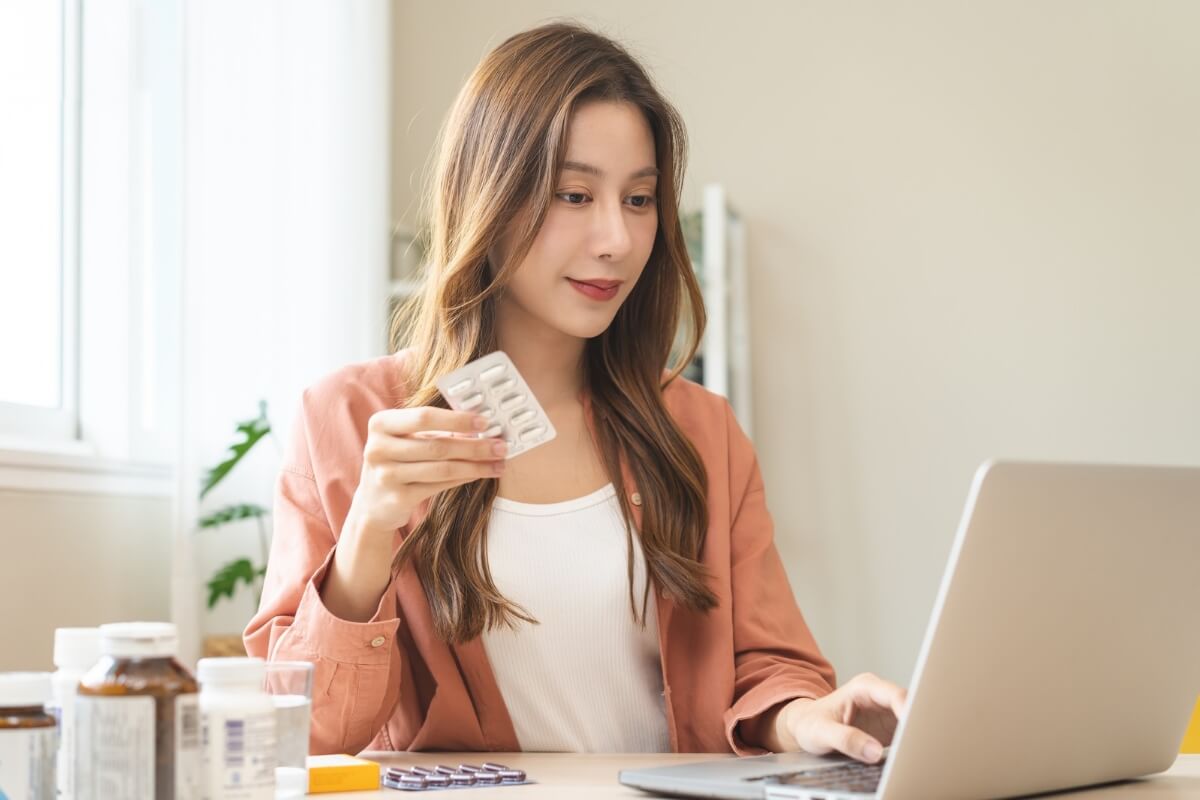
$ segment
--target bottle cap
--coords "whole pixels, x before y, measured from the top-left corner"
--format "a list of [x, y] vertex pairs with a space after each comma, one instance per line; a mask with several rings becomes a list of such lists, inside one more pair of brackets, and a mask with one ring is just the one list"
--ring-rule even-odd
[[128, 622], [107, 624], [100, 627], [101, 642], [100, 646], [101, 654], [117, 657], [169, 657], [176, 655], [177, 643], [177, 635], [176, 626], [170, 623], [154, 622]]
[[52, 687], [50, 673], [42, 672], [11, 672], [9, 673], [0, 673], [0, 707], [15, 708], [42, 706], [52, 699]]
[[197, 665], [197, 677], [203, 689], [220, 686], [242, 686], [263, 687], [266, 672], [264, 659], [255, 657], [218, 657], [200, 659]]
[[90, 668], [100, 658], [100, 628], [59, 628], [55, 630], [53, 662], [58, 669], [81, 670]]

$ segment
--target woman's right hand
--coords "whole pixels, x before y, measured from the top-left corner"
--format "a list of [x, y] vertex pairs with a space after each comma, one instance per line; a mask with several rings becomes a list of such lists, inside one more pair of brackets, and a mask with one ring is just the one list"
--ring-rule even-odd
[[476, 437], [491, 424], [474, 414], [432, 407], [380, 410], [369, 419], [360, 480], [334, 551], [331, 567], [319, 590], [326, 609], [339, 618], [355, 622], [368, 622], [378, 611], [381, 598], [390, 581], [395, 530], [407, 524], [422, 501], [446, 489], [483, 478], [500, 476], [504, 470], [505, 443], [501, 439]]
[[476, 437], [493, 423], [473, 413], [425, 406], [380, 411], [370, 416], [360, 479], [351, 504], [350, 516], [367, 531], [389, 532], [408, 524], [413, 512], [423, 501], [444, 490], [480, 479], [497, 477], [503, 473], [507, 448], [503, 439]]

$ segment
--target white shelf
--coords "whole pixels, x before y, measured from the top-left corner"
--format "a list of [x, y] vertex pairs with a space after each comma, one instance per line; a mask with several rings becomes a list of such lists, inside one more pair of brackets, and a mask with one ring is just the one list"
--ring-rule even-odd
[[724, 187], [720, 183], [705, 186], [702, 216], [703, 258], [701, 281], [708, 321], [700, 352], [703, 358], [703, 384], [710, 390], [727, 397], [745, 433], [752, 437], [752, 393], [749, 315], [748, 274], [745, 225], [730, 206]]

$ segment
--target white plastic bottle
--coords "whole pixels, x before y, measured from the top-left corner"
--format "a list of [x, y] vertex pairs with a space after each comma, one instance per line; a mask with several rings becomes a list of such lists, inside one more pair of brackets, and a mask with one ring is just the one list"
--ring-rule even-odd
[[204, 800], [273, 800], [275, 794], [276, 728], [274, 703], [264, 688], [265, 662], [258, 658], [205, 658], [198, 662], [197, 675], [201, 688], [199, 701], [203, 734]]
[[55, 632], [53, 661], [57, 669], [51, 676], [53, 699], [46, 708], [58, 721], [59, 738], [56, 770], [58, 800], [75, 800], [75, 700], [79, 682], [85, 672], [100, 659], [100, 634], [98, 628], [58, 628]]

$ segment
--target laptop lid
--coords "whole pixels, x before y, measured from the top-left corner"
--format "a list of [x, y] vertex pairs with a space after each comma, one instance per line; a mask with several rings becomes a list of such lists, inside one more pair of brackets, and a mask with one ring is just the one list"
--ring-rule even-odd
[[1005, 462], [988, 462], [977, 472], [914, 674], [908, 714], [898, 730], [880, 788], [884, 799], [1004, 797], [1100, 783], [1167, 770], [1176, 756], [1194, 699], [1200, 688], [1200, 468]]

